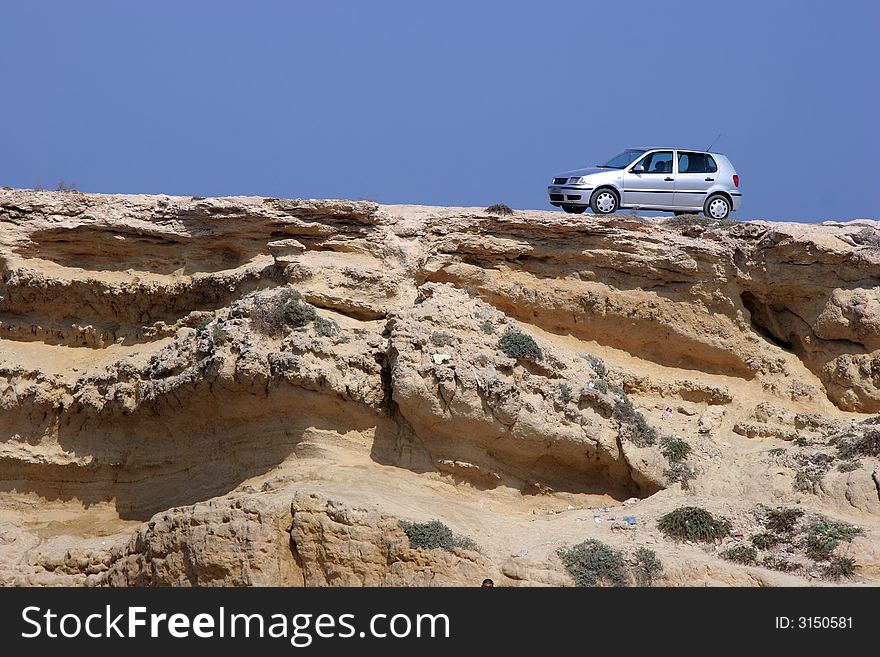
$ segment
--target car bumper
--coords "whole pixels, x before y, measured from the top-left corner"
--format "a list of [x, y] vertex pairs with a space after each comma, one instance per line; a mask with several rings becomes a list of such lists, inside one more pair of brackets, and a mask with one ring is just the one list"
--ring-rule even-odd
[[593, 187], [588, 187], [565, 185], [553, 185], [548, 186], [549, 204], [558, 207], [564, 205], [585, 206], [589, 205], [589, 200], [593, 190]]
[[732, 210], [735, 211], [739, 209], [742, 203], [742, 193], [736, 193], [730, 192], [732, 203]]

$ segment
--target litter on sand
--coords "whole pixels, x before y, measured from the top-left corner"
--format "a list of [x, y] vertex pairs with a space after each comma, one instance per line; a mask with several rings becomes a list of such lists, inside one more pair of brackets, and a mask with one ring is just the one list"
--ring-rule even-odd
[[599, 516], [594, 516], [594, 520], [596, 524], [601, 524], [603, 521], [603, 519]]
[[624, 520], [628, 523], [628, 525], [632, 526], [636, 524], [636, 519], [635, 517], [631, 515], [626, 515], [628, 516], [624, 516]]

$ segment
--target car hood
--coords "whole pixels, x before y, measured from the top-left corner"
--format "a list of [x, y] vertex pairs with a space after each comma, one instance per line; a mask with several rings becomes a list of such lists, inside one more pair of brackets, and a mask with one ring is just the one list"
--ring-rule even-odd
[[567, 177], [584, 176], [592, 174], [610, 171], [613, 171], [614, 169], [601, 168], [597, 167], [589, 167], [585, 168], [577, 169], [562, 172], [556, 177]]

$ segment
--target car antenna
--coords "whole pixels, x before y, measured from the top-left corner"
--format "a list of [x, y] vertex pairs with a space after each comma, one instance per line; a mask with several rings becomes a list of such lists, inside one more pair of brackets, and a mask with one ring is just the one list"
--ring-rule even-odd
[[705, 150], [707, 152], [711, 149], [721, 136], [721, 133], [719, 133], [719, 134], [711, 143]]

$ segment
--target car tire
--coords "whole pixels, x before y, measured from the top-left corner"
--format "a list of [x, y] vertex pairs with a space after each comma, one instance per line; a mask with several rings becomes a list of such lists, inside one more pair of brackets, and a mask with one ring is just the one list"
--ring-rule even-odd
[[563, 205], [562, 208], [566, 213], [579, 214], [583, 213], [586, 209], [586, 207], [580, 206]]
[[728, 198], [721, 194], [713, 194], [704, 202], [703, 211], [704, 215], [710, 219], [718, 221], [726, 219], [730, 213], [731, 205]]
[[617, 194], [608, 187], [596, 189], [591, 196], [590, 201], [590, 207], [593, 213], [601, 215], [605, 215], [614, 213], [618, 209], [619, 201]]

